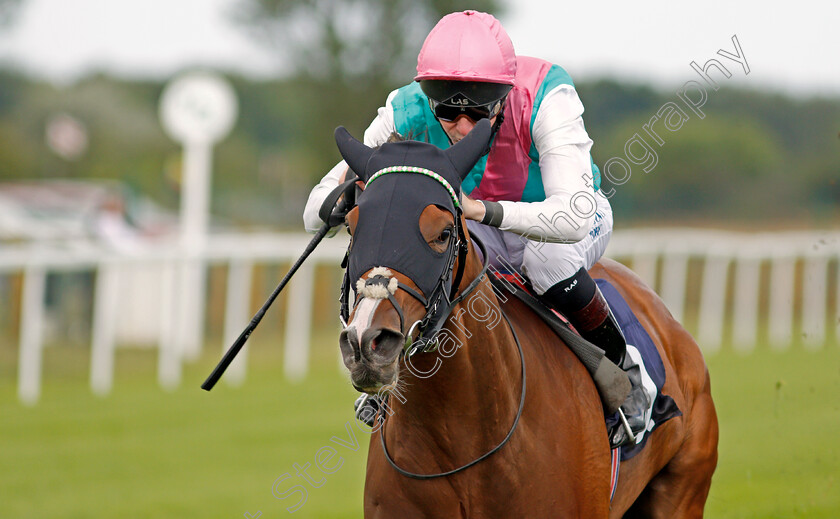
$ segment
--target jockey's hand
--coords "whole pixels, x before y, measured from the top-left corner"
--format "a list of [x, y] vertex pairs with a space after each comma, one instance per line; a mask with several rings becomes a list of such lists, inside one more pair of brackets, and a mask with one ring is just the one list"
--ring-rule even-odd
[[468, 196], [461, 193], [461, 202], [463, 209], [465, 218], [481, 222], [485, 215], [486, 210], [484, 205], [479, 201], [474, 200]]
[[[341, 175], [339, 178], [338, 184], [342, 184], [346, 179], [346, 177], [350, 170], [347, 168]], [[364, 190], [365, 186], [365, 182], [361, 180], [357, 180], [356, 185], [357, 186], [362, 190]]]

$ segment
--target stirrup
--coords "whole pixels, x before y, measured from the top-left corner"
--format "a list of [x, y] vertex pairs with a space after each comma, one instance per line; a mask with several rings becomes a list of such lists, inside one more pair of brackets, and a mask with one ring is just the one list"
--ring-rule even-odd
[[628, 420], [623, 408], [619, 408], [618, 415], [620, 420], [608, 433], [611, 450], [619, 447], [636, 445], [639, 435], [644, 433], [646, 426], [644, 422], [644, 411], [639, 415], [631, 416]]
[[620, 422], [613, 427], [609, 432], [610, 447], [613, 449], [620, 446], [631, 446], [637, 443], [639, 435], [644, 434], [647, 426], [645, 418], [646, 412], [650, 406], [650, 400], [638, 374], [638, 370], [634, 373], [625, 365], [621, 368], [626, 370], [631, 377], [632, 388], [630, 393], [618, 411]]
[[636, 444], [636, 438], [634, 433], [623, 411], [620, 407], [618, 410], [619, 417], [623, 426], [624, 430], [627, 435], [626, 439], [628, 443]]

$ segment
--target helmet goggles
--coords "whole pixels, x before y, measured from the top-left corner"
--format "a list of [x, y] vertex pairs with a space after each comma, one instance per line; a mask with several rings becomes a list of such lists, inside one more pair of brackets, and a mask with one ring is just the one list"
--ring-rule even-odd
[[506, 97], [513, 86], [495, 83], [441, 80], [420, 80], [420, 86], [429, 99], [430, 108], [438, 119], [445, 121], [453, 121], [462, 114], [475, 121], [485, 118], [490, 119], [498, 115], [501, 111]]

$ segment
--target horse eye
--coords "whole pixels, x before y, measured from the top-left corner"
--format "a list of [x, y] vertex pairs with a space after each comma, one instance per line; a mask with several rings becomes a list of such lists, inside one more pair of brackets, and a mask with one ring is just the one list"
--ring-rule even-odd
[[437, 239], [438, 242], [445, 242], [449, 240], [451, 236], [452, 232], [452, 228], [447, 228], [442, 231]]

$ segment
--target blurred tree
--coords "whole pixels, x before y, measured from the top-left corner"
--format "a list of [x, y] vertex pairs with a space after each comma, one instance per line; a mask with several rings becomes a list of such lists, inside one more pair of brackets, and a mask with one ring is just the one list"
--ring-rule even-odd
[[595, 140], [595, 134], [605, 131], [628, 118], [640, 117], [654, 113], [662, 103], [662, 95], [648, 85], [634, 84], [614, 79], [605, 79], [589, 83], [585, 82], [576, 83], [576, 89], [585, 107], [584, 119], [588, 131]]
[[4, 70], [0, 70], [0, 117], [3, 117], [14, 110], [14, 107], [18, 104], [21, 93], [25, 90], [27, 81], [20, 75]]
[[420, 45], [431, 28], [443, 15], [468, 8], [497, 13], [500, 7], [498, 0], [326, 0], [239, 0], [233, 17], [246, 26], [259, 40], [272, 46], [286, 65], [290, 66], [298, 76], [344, 88], [350, 87], [360, 91], [395, 81], [403, 81], [411, 73]]
[[[420, 46], [431, 28], [444, 14], [465, 9], [475, 9], [498, 14], [500, 0], [239, 0], [231, 14], [257, 41], [267, 45], [277, 53], [278, 61], [291, 71], [292, 76], [282, 93], [292, 98], [277, 103], [285, 105], [285, 121], [294, 127], [281, 147], [304, 160], [294, 159], [297, 169], [293, 173], [309, 187], [339, 160], [333, 139], [333, 129], [341, 124], [357, 136], [366, 128], [389, 91], [411, 81]], [[284, 195], [284, 205], [303, 204]]]
[[[804, 189], [793, 176], [786, 174], [778, 140], [765, 128], [751, 120], [710, 114], [703, 120], [689, 120], [679, 131], [663, 133], [664, 145], [651, 145], [657, 157], [656, 166], [646, 173], [641, 166], [630, 163], [633, 171], [626, 183], [617, 186], [607, 185], [616, 189], [611, 201], [619, 220], [628, 218], [663, 224], [694, 220], [723, 221], [734, 216], [743, 221], [761, 221], [769, 223], [802, 218], [807, 205], [803, 200]], [[602, 151], [608, 151], [612, 157], [627, 158], [624, 148], [628, 136], [640, 131], [643, 120], [616, 127], [611, 135], [601, 141]]]

